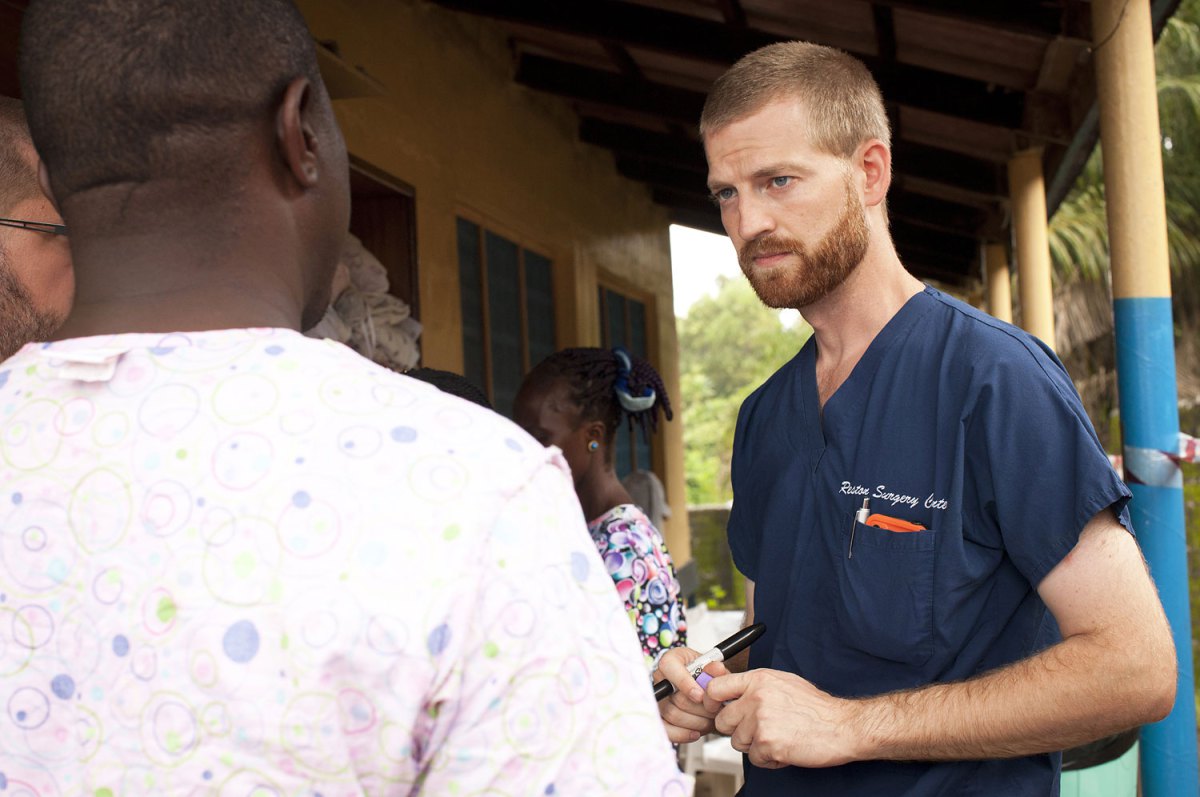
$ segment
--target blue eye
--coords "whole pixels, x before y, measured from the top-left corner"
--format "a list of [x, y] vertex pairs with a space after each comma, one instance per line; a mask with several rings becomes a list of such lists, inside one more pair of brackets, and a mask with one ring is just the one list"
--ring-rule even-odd
[[789, 176], [777, 176], [770, 179], [772, 187], [781, 188], [786, 187], [793, 178]]
[[726, 187], [713, 192], [712, 197], [716, 202], [721, 203], [728, 201], [735, 195], [734, 189]]

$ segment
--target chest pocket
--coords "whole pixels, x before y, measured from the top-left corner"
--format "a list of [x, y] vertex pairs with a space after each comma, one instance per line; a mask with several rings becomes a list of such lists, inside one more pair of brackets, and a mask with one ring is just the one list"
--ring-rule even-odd
[[938, 536], [937, 531], [893, 532], [855, 522], [852, 557], [845, 556], [851, 543], [849, 525], [844, 526], [838, 581], [841, 600], [836, 603], [839, 629], [846, 644], [878, 658], [918, 666], [928, 661], [933, 654], [934, 579]]

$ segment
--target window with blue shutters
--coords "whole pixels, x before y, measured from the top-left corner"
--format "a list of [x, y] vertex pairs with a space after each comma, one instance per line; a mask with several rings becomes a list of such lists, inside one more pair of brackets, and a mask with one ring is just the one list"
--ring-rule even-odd
[[464, 376], [484, 389], [497, 411], [511, 418], [513, 401], [523, 378], [530, 368], [556, 349], [552, 262], [548, 257], [528, 249], [470, 220], [459, 217], [457, 221], [457, 235], [464, 358]]

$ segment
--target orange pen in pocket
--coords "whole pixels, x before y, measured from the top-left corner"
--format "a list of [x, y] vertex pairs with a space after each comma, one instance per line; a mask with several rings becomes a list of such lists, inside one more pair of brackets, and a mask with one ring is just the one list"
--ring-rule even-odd
[[923, 525], [876, 513], [869, 516], [866, 521], [866, 525], [883, 529], [894, 532], [911, 532], [927, 530]]

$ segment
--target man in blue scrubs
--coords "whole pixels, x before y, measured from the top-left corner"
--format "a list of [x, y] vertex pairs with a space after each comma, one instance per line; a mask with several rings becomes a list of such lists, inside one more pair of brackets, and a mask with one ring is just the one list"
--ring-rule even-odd
[[745, 795], [1057, 795], [1061, 750], [1167, 715], [1175, 693], [1175, 661], [1169, 628], [1129, 525], [1126, 488], [1113, 472], [1062, 365], [1040, 341], [919, 283], [901, 264], [887, 230], [886, 196], [891, 177], [889, 129], [878, 87], [861, 63], [833, 49], [787, 42], [749, 54], [713, 85], [701, 123], [709, 166], [709, 184], [745, 274], [768, 307], [797, 307], [816, 331], [803, 350], [748, 398], [741, 410], [735, 437], [729, 542], [737, 565], [747, 578], [747, 621], [765, 622], [768, 632], [751, 648], [748, 671], [716, 677], [703, 692], [685, 671], [695, 652], [679, 649], [665, 656], [659, 671], [679, 689], [660, 709], [672, 741], [687, 742], [716, 728], [748, 756]]

